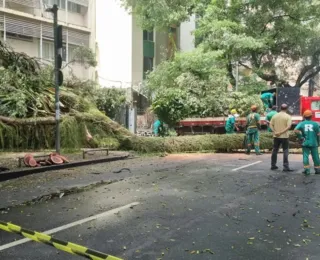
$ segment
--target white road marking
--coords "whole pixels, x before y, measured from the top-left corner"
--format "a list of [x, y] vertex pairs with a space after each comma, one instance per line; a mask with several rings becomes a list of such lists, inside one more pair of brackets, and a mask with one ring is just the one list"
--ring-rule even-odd
[[[138, 202], [133, 202], [133, 203], [120, 207], [113, 209], [109, 211], [98, 214], [87, 218], [70, 223], [50, 230], [41, 233], [43, 233], [48, 235], [52, 234], [80, 225], [89, 222], [93, 220], [96, 220], [100, 218], [111, 216], [115, 213], [120, 212], [118, 211], [122, 210], [141, 204]], [[20, 240], [19, 240], [0, 246], [0, 252], [5, 250], [31, 241], [30, 239], [25, 238]]]
[[238, 170], [246, 168], [260, 163], [263, 161], [258, 161], [256, 162], [242, 166], [238, 168], [231, 170], [234, 171], [238, 171]]

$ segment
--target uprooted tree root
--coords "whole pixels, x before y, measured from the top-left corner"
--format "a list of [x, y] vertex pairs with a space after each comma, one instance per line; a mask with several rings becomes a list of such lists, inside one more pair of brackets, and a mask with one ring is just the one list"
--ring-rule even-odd
[[[245, 148], [244, 147], [243, 143], [244, 139], [244, 134], [236, 134], [232, 135], [206, 135], [194, 136], [172, 137], [161, 138], [159, 137], [133, 137], [125, 138], [121, 143], [121, 149], [131, 150], [144, 153], [148, 153], [165, 152], [169, 153], [190, 152], [212, 151], [219, 152], [230, 152]], [[260, 149], [272, 149], [273, 143], [273, 138], [271, 133], [262, 133], [260, 137]], [[290, 148], [296, 148], [300, 147], [296, 140], [294, 135], [290, 135]]]

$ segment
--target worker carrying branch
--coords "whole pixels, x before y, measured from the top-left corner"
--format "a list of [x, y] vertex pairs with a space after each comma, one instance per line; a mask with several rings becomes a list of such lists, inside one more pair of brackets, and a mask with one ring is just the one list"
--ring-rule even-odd
[[234, 134], [235, 132], [235, 128], [238, 132], [239, 130], [239, 129], [236, 123], [236, 118], [240, 116], [237, 113], [236, 109], [232, 109], [231, 111], [231, 115], [228, 116], [228, 120], [226, 122], [225, 129], [227, 134]]
[[314, 163], [315, 173], [320, 175], [320, 167], [318, 147], [319, 147], [319, 137], [320, 133], [319, 126], [317, 122], [312, 121], [312, 111], [306, 110], [303, 115], [306, 120], [298, 124], [294, 131], [298, 137], [302, 144], [304, 169], [303, 173], [306, 175], [310, 175], [310, 169], [309, 158], [310, 152]]
[[251, 112], [247, 117], [247, 126], [246, 139], [247, 149], [246, 154], [250, 154], [252, 146], [252, 143], [254, 143], [254, 147], [256, 154], [257, 155], [261, 155], [260, 150], [259, 130], [261, 129], [260, 120], [260, 116], [257, 112], [257, 108], [258, 109], [256, 105], [252, 105], [254, 106], [251, 106]]

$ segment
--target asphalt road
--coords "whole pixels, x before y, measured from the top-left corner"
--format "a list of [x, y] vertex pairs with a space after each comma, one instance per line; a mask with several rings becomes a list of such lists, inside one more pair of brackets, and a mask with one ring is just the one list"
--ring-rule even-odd
[[[270, 171], [270, 155], [250, 156], [235, 154], [197, 154], [195, 155], [174, 155], [164, 158], [147, 158], [138, 166], [129, 161], [121, 167], [135, 168], [132, 172], [122, 173], [122, 178], [112, 184], [98, 186], [90, 190], [46, 201], [29, 206], [20, 206], [7, 210], [3, 210], [0, 219], [4, 221], [10, 221], [29, 229], [44, 231], [59, 227], [64, 229], [54, 234], [55, 238], [77, 243], [125, 259], [172, 259], [176, 260], [185, 259], [252, 259], [311, 260], [320, 258], [320, 176], [303, 177], [302, 173], [301, 155], [291, 155], [291, 165], [296, 171], [292, 173], [284, 173], [280, 170], [275, 172]], [[0, 260], [70, 260], [82, 258], [62, 252], [43, 244], [30, 242], [6, 248], [2, 247], [22, 238], [16, 235], [0, 231]], [[64, 226], [102, 213], [107, 213], [98, 219], [68, 228]], [[99, 165], [101, 171], [107, 166]], [[107, 178], [109, 169], [102, 178]], [[116, 208], [130, 205], [120, 210]], [[137, 206], [129, 206], [136, 202]]]

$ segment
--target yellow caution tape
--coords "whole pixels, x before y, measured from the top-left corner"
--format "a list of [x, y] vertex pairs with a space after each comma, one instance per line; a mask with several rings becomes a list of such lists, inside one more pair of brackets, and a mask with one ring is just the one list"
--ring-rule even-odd
[[29, 230], [13, 224], [0, 221], [0, 229], [8, 232], [18, 234], [22, 236], [37, 242], [46, 244], [47, 245], [55, 247], [56, 249], [64, 251], [68, 253], [85, 257], [89, 259], [96, 260], [122, 260], [122, 259], [102, 253], [70, 242], [67, 242], [53, 238], [53, 237], [46, 234], [34, 231]]

